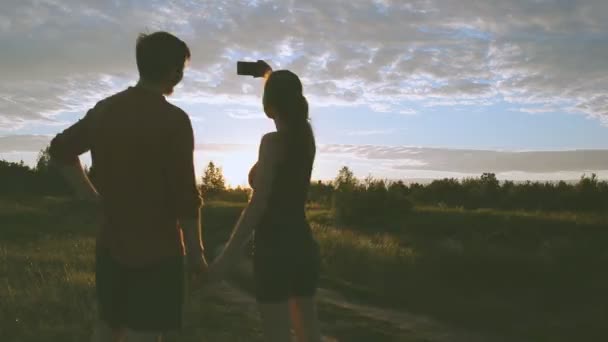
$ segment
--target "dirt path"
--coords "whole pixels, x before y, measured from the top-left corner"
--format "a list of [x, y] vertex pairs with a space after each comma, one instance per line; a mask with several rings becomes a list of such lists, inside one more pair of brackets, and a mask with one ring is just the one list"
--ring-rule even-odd
[[[456, 342], [497, 341], [497, 339], [484, 337], [478, 335], [449, 328], [427, 317], [411, 314], [406, 312], [374, 307], [345, 300], [339, 293], [324, 289], [320, 289], [318, 295], [320, 315], [325, 341], [347, 342], [368, 341], [399, 341], [408, 342], [412, 341], [439, 342]], [[221, 296], [226, 301], [240, 309], [242, 313], [258, 322], [256, 304], [254, 298], [246, 292], [228, 283], [224, 282], [215, 286], [209, 295]]]
[[[338, 341], [342, 342], [361, 341], [399, 341], [408, 342], [412, 341], [437, 342], [502, 342], [503, 339], [482, 335], [450, 327], [429, 317], [398, 310], [376, 307], [347, 299], [338, 292], [326, 289], [319, 289], [318, 294], [319, 316], [321, 321], [323, 332], [327, 334], [326, 341]], [[239, 265], [237, 273], [241, 275], [241, 281], [224, 282], [223, 286], [230, 292], [225, 296], [250, 309], [251, 315], [258, 317], [254, 299], [248, 292], [250, 291], [238, 286], [246, 279], [252, 277], [251, 263], [244, 262]]]

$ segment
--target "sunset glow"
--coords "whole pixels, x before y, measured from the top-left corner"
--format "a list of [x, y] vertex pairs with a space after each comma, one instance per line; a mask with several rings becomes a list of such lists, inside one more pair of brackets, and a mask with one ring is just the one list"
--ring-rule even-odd
[[[608, 65], [608, 25], [605, 19], [608, 8], [605, 2], [483, 2], [472, 6], [458, 2], [430, 1], [401, 2], [397, 1], [309, 2], [269, 1], [227, 2], [218, 7], [214, 2], [173, 1], [168, 3], [157, 2], [29, 1], [4, 1], [0, 6], [0, 74], [0, 157], [14, 161], [22, 160], [31, 165], [51, 137], [82, 117], [97, 101], [138, 82], [132, 47], [139, 32], [169, 30], [185, 40], [193, 52], [182, 82], [168, 100], [184, 109], [192, 120], [197, 143], [209, 146], [244, 145], [244, 150], [197, 149], [197, 173], [211, 159], [221, 166], [231, 184], [244, 184], [249, 167], [255, 159], [257, 145], [262, 135], [276, 128], [264, 114], [261, 102], [264, 80], [236, 75], [236, 61], [264, 59], [275, 69], [290, 69], [301, 77], [318, 143], [321, 147], [314, 171], [315, 178], [332, 179], [341, 165], [350, 165], [358, 176], [372, 175], [394, 179], [461, 177], [495, 171], [501, 178], [532, 179], [575, 179], [592, 171], [605, 178], [608, 172]], [[534, 154], [509, 154], [524, 151], [553, 151], [548, 169], [527, 166], [535, 163]], [[417, 156], [405, 150], [418, 147]], [[462, 169], [464, 160], [475, 167]]]

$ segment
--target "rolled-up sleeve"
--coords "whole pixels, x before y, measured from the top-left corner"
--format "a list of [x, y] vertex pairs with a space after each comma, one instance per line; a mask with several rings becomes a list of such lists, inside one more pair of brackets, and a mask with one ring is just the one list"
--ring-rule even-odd
[[181, 113], [176, 129], [170, 139], [168, 153], [169, 153], [167, 166], [169, 186], [176, 212], [178, 218], [194, 218], [198, 217], [199, 210], [202, 204], [202, 200], [196, 182], [193, 157], [194, 149], [194, 139], [193, 130], [189, 119], [185, 113]]
[[76, 123], [57, 135], [56, 137], [52, 139], [49, 149], [49, 155], [54, 162], [62, 164], [71, 164], [78, 161], [78, 156], [90, 150], [91, 148], [91, 117], [93, 116], [97, 106], [96, 107], [88, 111], [86, 115]]

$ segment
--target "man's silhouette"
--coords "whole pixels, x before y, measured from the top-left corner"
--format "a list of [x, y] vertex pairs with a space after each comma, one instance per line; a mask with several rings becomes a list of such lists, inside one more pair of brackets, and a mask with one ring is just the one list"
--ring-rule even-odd
[[[142, 35], [137, 39], [136, 56], [140, 78], [137, 85], [98, 102], [81, 120], [55, 137], [51, 143], [50, 152], [53, 164], [58, 165], [80, 198], [98, 203], [103, 209], [103, 220], [97, 239], [96, 262], [96, 284], [99, 314], [99, 320], [93, 337], [94, 341], [123, 341], [127, 335], [130, 341], [160, 341], [162, 332], [179, 329], [181, 325], [185, 281], [184, 256], [187, 252], [189, 269], [199, 275], [207, 269], [200, 233], [199, 212], [201, 201], [195, 181], [193, 162], [193, 131], [187, 114], [179, 108], [167, 102], [165, 98], [181, 80], [185, 66], [190, 57], [190, 50], [183, 41], [165, 31]], [[82, 169], [78, 156], [90, 150], [95, 171], [97, 189], [92, 185]]]

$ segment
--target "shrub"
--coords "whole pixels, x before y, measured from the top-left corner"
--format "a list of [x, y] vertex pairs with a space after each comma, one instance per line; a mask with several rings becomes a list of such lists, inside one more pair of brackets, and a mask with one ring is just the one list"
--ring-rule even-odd
[[[341, 182], [344, 178], [339, 175], [332, 205], [335, 216], [338, 223], [354, 226], [361, 226], [373, 224], [382, 224], [382, 225], [399, 223], [404, 216], [414, 207], [411, 201], [407, 198], [403, 189], [400, 185], [392, 186], [383, 180], [377, 180], [369, 177], [362, 183], [357, 180], [354, 176], [348, 178], [349, 182]], [[342, 169], [341, 174], [349, 174], [350, 170]]]

